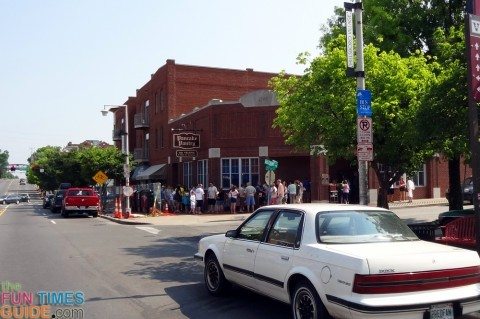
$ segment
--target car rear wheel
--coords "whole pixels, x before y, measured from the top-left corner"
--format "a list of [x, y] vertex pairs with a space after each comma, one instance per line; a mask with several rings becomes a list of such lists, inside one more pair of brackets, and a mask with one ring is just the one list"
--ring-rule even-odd
[[222, 270], [220, 266], [216, 257], [211, 255], [206, 258], [204, 272], [204, 277], [205, 285], [207, 289], [210, 294], [216, 296], [220, 295], [225, 292], [229, 285], [228, 281], [225, 278]]
[[291, 306], [292, 308], [293, 318], [298, 319], [308, 318], [317, 319], [326, 319], [330, 317], [325, 307], [321, 301], [315, 289], [309, 282], [305, 281], [301, 281], [296, 284], [293, 294]]

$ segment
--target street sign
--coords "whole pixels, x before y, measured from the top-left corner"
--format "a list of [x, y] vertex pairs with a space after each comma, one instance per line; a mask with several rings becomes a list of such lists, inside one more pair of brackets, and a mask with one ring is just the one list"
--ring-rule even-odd
[[357, 156], [359, 161], [373, 161], [373, 145], [371, 144], [358, 144], [357, 147]]
[[371, 103], [371, 92], [368, 90], [357, 90], [357, 95], [356, 93], [357, 99], [357, 115], [360, 116], [372, 116]]
[[265, 181], [268, 185], [272, 185], [275, 181], [275, 173], [271, 170], [269, 170], [265, 175]]
[[123, 186], [123, 195], [128, 197], [132, 196], [134, 191], [132, 187], [130, 186]]
[[347, 51], [347, 68], [354, 68], [354, 46], [353, 41], [354, 43], [353, 34], [353, 15], [352, 11], [350, 11], [346, 10], [345, 15], [346, 13], [346, 29]]
[[274, 160], [265, 159], [265, 167], [267, 171], [273, 171], [278, 168], [278, 161]]
[[198, 152], [195, 150], [176, 150], [176, 156], [179, 157], [198, 157]]
[[372, 119], [370, 118], [364, 117], [360, 117], [358, 118], [357, 119], [357, 144], [371, 144], [373, 143], [372, 124]]
[[104, 173], [101, 171], [99, 171], [93, 176], [93, 180], [97, 183], [101, 185], [103, 184], [108, 180], [108, 176]]
[[471, 86], [471, 90], [473, 97], [476, 102], [480, 102], [480, 16], [473, 15], [469, 14], [470, 32], [470, 54]]

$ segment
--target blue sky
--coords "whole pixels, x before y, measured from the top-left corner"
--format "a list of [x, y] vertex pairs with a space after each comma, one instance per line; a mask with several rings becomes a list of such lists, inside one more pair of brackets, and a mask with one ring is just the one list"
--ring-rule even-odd
[[321, 34], [320, 29], [332, 15], [335, 6], [343, 6], [343, 0], [246, 0], [240, 1], [218, 0], [41, 0], [0, 0], [0, 41], [1, 45], [0, 66], [1, 70], [0, 83], [1, 112], [0, 131], [0, 151], [9, 150], [9, 163], [25, 163], [32, 152], [43, 146], [65, 146], [68, 142], [79, 143], [88, 139], [98, 139], [111, 143], [112, 116], [102, 117], [100, 112], [104, 104], [122, 104], [149, 80], [150, 76], [169, 59], [174, 59], [176, 63], [238, 69], [252, 68], [258, 71], [278, 72], [282, 70], [301, 75], [304, 67], [296, 65], [296, 56], [307, 50], [313, 55], [318, 55], [317, 45]]

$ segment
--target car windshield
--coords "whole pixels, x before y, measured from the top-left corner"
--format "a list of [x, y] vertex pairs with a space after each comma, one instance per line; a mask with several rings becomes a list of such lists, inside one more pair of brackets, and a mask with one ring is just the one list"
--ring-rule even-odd
[[349, 210], [345, 211], [338, 211], [318, 213], [316, 220], [317, 226], [317, 237], [319, 242], [328, 243], [355, 243], [418, 240], [418, 238], [408, 226], [396, 215], [392, 212], [386, 211], [358, 211]]

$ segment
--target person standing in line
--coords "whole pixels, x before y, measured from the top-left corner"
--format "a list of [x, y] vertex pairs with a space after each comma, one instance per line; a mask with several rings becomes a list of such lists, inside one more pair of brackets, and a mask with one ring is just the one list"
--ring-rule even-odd
[[342, 203], [347, 204], [349, 203], [349, 197], [350, 187], [348, 182], [349, 181], [345, 179], [342, 183]]
[[276, 203], [278, 204], [282, 204], [285, 196], [285, 187], [281, 180], [279, 178], [277, 181], [277, 198]]
[[255, 207], [255, 199], [254, 197], [256, 192], [256, 188], [249, 183], [247, 183], [247, 187], [245, 188], [246, 198], [246, 203], [247, 213], [250, 213], [254, 211]]
[[196, 210], [198, 214], [202, 214], [202, 212], [204, 197], [205, 193], [203, 189], [203, 185], [202, 184], [198, 184], [197, 188], [195, 189], [196, 203]]
[[244, 185], [240, 185], [238, 189], [239, 193], [238, 197], [239, 209], [241, 213], [242, 211], [243, 213], [246, 202], [246, 194]]
[[192, 187], [192, 188], [189, 193], [190, 210], [188, 211], [192, 214], [196, 214], [196, 200], [195, 187]]
[[415, 185], [411, 178], [409, 176], [407, 179], [406, 189], [407, 187], [407, 192], [408, 202], [411, 203], [412, 203], [413, 197], [413, 190], [415, 190]]
[[209, 183], [209, 186], [207, 190], [208, 197], [207, 202], [208, 200], [208, 212], [215, 212], [215, 208], [216, 200], [218, 193], [219, 193], [217, 188], [215, 187], [213, 183]]
[[239, 193], [235, 185], [232, 185], [228, 195], [230, 200], [230, 211], [232, 214], [236, 214], [236, 207], [238, 195]]
[[277, 188], [273, 182], [269, 189], [269, 196], [270, 200], [268, 204], [271, 205], [273, 205], [277, 203]]
[[288, 203], [291, 204], [295, 203], [297, 191], [297, 187], [295, 183], [292, 181], [291, 180], [287, 187], [288, 197]]
[[399, 181], [400, 201], [399, 199], [400, 203], [401, 202], [405, 200], [406, 190], [407, 192], [406, 185], [405, 181], [403, 177], [401, 177]]
[[303, 183], [299, 180], [296, 181], [297, 188], [296, 199], [296, 203], [301, 203], [303, 202], [303, 198], [304, 188]]

